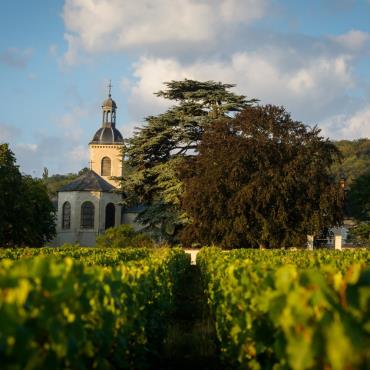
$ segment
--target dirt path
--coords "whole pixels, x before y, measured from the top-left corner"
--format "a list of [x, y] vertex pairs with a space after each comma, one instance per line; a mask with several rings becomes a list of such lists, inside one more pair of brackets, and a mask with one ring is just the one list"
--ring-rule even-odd
[[172, 369], [178, 370], [182, 369], [193, 370], [217, 370], [222, 368], [219, 362], [219, 356], [215, 329], [212, 321], [209, 316], [207, 301], [202, 288], [199, 269], [196, 265], [190, 265], [188, 271], [184, 274], [183, 279], [180, 284], [180, 288], [175, 297], [176, 309], [170, 319], [170, 326], [161, 357], [161, 369], [167, 370]]

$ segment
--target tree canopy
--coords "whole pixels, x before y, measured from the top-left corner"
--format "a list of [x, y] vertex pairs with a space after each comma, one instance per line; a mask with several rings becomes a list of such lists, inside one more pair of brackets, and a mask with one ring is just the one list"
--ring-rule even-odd
[[353, 217], [357, 220], [364, 221], [370, 221], [370, 167], [367, 172], [359, 176], [352, 181], [348, 197], [348, 211], [349, 215]]
[[333, 166], [333, 170], [337, 173], [338, 178], [344, 178], [346, 187], [347, 195], [345, 209], [346, 217], [350, 217], [358, 221], [370, 221], [370, 139], [361, 138], [353, 141], [347, 140], [336, 141], [335, 144], [340, 151], [343, 157], [342, 163], [337, 163]]
[[178, 169], [197, 153], [199, 144], [205, 129], [218, 119], [229, 117], [257, 100], [248, 100], [245, 96], [235, 94], [229, 90], [235, 85], [211, 81], [202, 82], [186, 79], [182, 81], [173, 81], [165, 83], [166, 88], [155, 94], [160, 97], [173, 100], [176, 104], [163, 113], [156, 116], [150, 116], [146, 118], [143, 127], [137, 128], [133, 138], [128, 141], [125, 155], [129, 166], [134, 170], [123, 178], [122, 187], [127, 203], [143, 203], [147, 205], [144, 211], [138, 216], [138, 221], [146, 225], [151, 232], [167, 239], [176, 239], [177, 232], [189, 221], [187, 216], [180, 206], [180, 196], [183, 190], [183, 185], [178, 176]]
[[41, 246], [46, 241], [51, 239], [55, 234], [55, 211], [47, 193], [46, 187], [41, 180], [33, 179], [29, 176], [25, 176], [21, 174], [17, 165], [15, 157], [7, 144], [0, 144], [0, 247], [9, 246]]
[[181, 206], [191, 218], [192, 222], [186, 226], [182, 234], [182, 241], [187, 244], [194, 242], [205, 244], [215, 243], [225, 247], [279, 247], [304, 245], [307, 234], [317, 234], [326, 228], [340, 224], [342, 217], [341, 207], [343, 195], [331, 171], [333, 164], [339, 160], [340, 154], [333, 144], [319, 135], [320, 131], [317, 127], [311, 129], [299, 122], [294, 121], [282, 107], [268, 105], [247, 107], [233, 119], [222, 119], [207, 128], [198, 147], [199, 155], [191, 159], [180, 171], [180, 178], [184, 181], [185, 190], [181, 199]]
[[370, 139], [362, 138], [363, 139], [351, 140], [342, 140], [334, 142], [334, 143], [341, 153], [343, 157], [342, 163], [337, 163], [333, 166], [333, 170], [340, 176], [342, 175], [346, 178], [346, 182], [349, 187], [355, 179], [369, 171], [370, 167]]

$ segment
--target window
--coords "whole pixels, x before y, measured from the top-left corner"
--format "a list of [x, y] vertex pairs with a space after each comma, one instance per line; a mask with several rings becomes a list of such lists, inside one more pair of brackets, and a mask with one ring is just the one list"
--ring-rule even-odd
[[107, 229], [115, 226], [115, 207], [113, 203], [109, 203], [106, 207], [105, 214], [105, 229]]
[[94, 208], [95, 208], [92, 202], [87, 201], [82, 204], [81, 209], [81, 228], [84, 229], [93, 229], [94, 227]]
[[65, 202], [63, 205], [62, 210], [62, 229], [70, 229], [71, 225], [71, 206], [69, 202]]
[[102, 159], [101, 166], [101, 175], [104, 176], [111, 176], [111, 161], [109, 157], [105, 157]]

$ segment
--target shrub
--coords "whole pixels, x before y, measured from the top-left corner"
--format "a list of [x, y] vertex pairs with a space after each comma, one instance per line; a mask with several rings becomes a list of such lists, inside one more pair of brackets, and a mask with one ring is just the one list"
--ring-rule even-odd
[[105, 233], [97, 237], [96, 246], [99, 247], [113, 247], [117, 248], [132, 247], [153, 247], [154, 243], [152, 239], [147, 235], [141, 232], [136, 232], [131, 225], [123, 224], [119, 226], [114, 228], [110, 228], [105, 231]]
[[349, 230], [349, 234], [348, 239], [351, 242], [356, 245], [370, 245], [370, 222], [362, 222], [357, 225], [353, 227]]

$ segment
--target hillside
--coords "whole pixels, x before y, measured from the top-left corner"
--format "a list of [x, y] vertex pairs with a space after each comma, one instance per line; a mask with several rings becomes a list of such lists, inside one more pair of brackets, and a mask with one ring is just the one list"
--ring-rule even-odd
[[55, 199], [57, 196], [58, 189], [72, 181], [76, 178], [84, 173], [87, 169], [86, 167], [77, 173], [70, 173], [62, 175], [60, 174], [56, 174], [51, 176], [47, 176], [43, 175], [43, 181], [47, 188], [48, 194], [51, 199]]
[[355, 179], [369, 171], [370, 171], [370, 139], [360, 139], [352, 141], [348, 140], [343, 140], [334, 142], [343, 155], [343, 160], [341, 165], [336, 165], [334, 171], [339, 174], [343, 173], [347, 180], [347, 184], [349, 187]]

